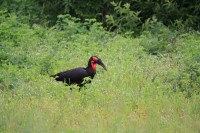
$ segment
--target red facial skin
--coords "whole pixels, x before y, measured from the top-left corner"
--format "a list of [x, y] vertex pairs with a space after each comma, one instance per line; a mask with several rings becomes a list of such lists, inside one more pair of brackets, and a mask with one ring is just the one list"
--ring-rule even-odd
[[94, 56], [92, 58], [91, 64], [93, 72], [94, 71], [96, 71], [96, 63], [98, 62], [98, 58]]

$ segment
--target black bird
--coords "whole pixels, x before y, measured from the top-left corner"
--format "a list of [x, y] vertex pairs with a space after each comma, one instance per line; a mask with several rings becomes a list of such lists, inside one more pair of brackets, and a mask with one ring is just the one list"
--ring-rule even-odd
[[83, 83], [85, 77], [91, 77], [89, 78], [93, 79], [96, 73], [96, 64], [98, 64], [104, 68], [106, 70], [107, 70], [106, 66], [104, 64], [101, 59], [96, 56], [92, 56], [92, 58], [91, 56], [88, 62], [88, 66], [86, 68], [82, 67], [75, 68], [73, 69], [58, 73], [54, 75], [49, 76], [52, 77], [54, 77], [56, 81], [61, 81], [68, 84], [69, 85], [76, 84], [80, 87], [79, 92], [81, 88], [86, 83]]

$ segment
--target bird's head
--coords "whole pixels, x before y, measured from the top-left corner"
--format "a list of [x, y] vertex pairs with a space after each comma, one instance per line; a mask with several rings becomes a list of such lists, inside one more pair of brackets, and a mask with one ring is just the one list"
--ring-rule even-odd
[[104, 64], [101, 59], [96, 56], [91, 56], [93, 57], [90, 57], [88, 64], [88, 66], [91, 66], [93, 70], [96, 70], [96, 64], [100, 65], [101, 66], [106, 70], [107, 70], [106, 66]]

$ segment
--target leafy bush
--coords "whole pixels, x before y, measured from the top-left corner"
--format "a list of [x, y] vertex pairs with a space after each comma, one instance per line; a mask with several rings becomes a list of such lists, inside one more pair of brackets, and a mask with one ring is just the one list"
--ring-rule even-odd
[[200, 44], [199, 36], [199, 32], [190, 32], [190, 34], [186, 33], [179, 36], [182, 37], [183, 40], [184, 38], [184, 43], [178, 47], [177, 51], [178, 53], [178, 59], [183, 62], [180, 63], [186, 64], [185, 65], [184, 69], [180, 71], [180, 73], [177, 78], [175, 84], [175, 88], [176, 90], [180, 90], [186, 93], [187, 96], [190, 97], [194, 94], [200, 94], [200, 55], [199, 50], [200, 52], [199, 42]]
[[15, 14], [19, 19], [22, 23], [23, 22], [31, 24], [38, 23], [43, 24], [47, 24], [46, 16], [47, 15], [43, 14], [43, 6], [41, 6], [37, 0], [2, 0], [2, 2], [0, 4], [2, 8], [0, 9], [3, 10], [7, 10], [9, 14], [10, 13], [15, 13]]
[[199, 84], [199, 62], [200, 56], [198, 51], [200, 51], [199, 46], [199, 40], [197, 36], [200, 33], [192, 31], [188, 33], [180, 27], [179, 26], [180, 30], [172, 29], [169, 28], [165, 26], [154, 17], [150, 19], [144, 23], [143, 28], [143, 32], [141, 36], [141, 40], [140, 45], [142, 45], [147, 53], [154, 55], [161, 58], [169, 57], [174, 59], [177, 63], [181, 63], [183, 65], [182, 66], [177, 74], [172, 76], [168, 76], [164, 81], [173, 84], [172, 90], [184, 92], [186, 97], [190, 97], [195, 94], [199, 94], [200, 90], [198, 89], [200, 88]]
[[122, 6], [121, 7], [121, 2], [118, 3], [112, 2], [112, 4], [114, 7], [114, 13], [111, 15], [107, 15], [106, 17], [106, 21], [110, 26], [110, 30], [115, 30], [118, 32], [116, 33], [121, 33], [136, 34], [140, 31], [139, 26], [141, 23], [141, 21], [139, 17], [140, 12], [136, 12], [131, 10], [130, 8], [130, 4], [127, 3]]
[[80, 19], [70, 16], [72, 15], [67, 14], [65, 15], [59, 15], [58, 18], [56, 28], [59, 30], [66, 31], [67, 33], [67, 35], [71, 35], [82, 32], [81, 30], [83, 30], [82, 25], [81, 27]]
[[[27, 41], [26, 39], [32, 36], [33, 33], [30, 29], [29, 31], [29, 26], [26, 24], [20, 23], [17, 18], [14, 14], [9, 15], [4, 11], [1, 12], [0, 23], [1, 21], [0, 30], [0, 40], [1, 38], [0, 48], [2, 52], [0, 54], [0, 61], [1, 63], [5, 61], [5, 62], [9, 62], [16, 65], [19, 65], [24, 63], [27, 62], [27, 58], [25, 54], [23, 55], [19, 54], [20, 50], [18, 51], [14, 51], [13, 47], [18, 47], [18, 48], [22, 46], [22, 42]], [[27, 51], [22, 51], [25, 52]]]
[[178, 37], [179, 32], [170, 30], [170, 29], [157, 20], [156, 17], [152, 17], [152, 18], [147, 20], [143, 25], [142, 27], [143, 31], [141, 37], [142, 40], [140, 44], [144, 47], [146, 52], [150, 54], [157, 55], [162, 55], [177, 51], [176, 50], [177, 45], [176, 43], [179, 38]]

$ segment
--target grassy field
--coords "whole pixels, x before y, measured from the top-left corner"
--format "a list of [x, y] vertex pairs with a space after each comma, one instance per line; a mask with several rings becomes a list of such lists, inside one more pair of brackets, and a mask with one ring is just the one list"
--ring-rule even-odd
[[[147, 53], [145, 47], [156, 41], [159, 45], [159, 40], [152, 36], [145, 35], [135, 38], [125, 37], [104, 31], [98, 24], [92, 25], [88, 31], [85, 31], [73, 23], [61, 30], [57, 27], [47, 28], [38, 25], [34, 25], [30, 28], [28, 25], [20, 23], [16, 20], [15, 15], [7, 18], [3, 17], [1, 19], [0, 32], [1, 42], [0, 46], [1, 50], [0, 81], [0, 132], [11, 133], [21, 132], [30, 133], [51, 133], [60, 132], [107, 133], [142, 132], [153, 133], [172, 133], [176, 132], [181, 133], [200, 133], [200, 97], [197, 93], [193, 93], [189, 90], [199, 91], [198, 79], [193, 83], [187, 77], [188, 73], [184, 73], [191, 60], [192, 53], [198, 55], [200, 38], [198, 33], [192, 33], [184, 34], [176, 40], [176, 47], [174, 52], [162, 54], [162, 56], [155, 56]], [[69, 87], [55, 81], [49, 75], [76, 67], [82, 66], [86, 66], [89, 56], [96, 55], [101, 58], [109, 70], [105, 72], [102, 68], [97, 66], [97, 74], [91, 84], [87, 85], [87, 89], [78, 92], [76, 85], [71, 93]], [[189, 83], [193, 84], [193, 89], [189, 87]]]

